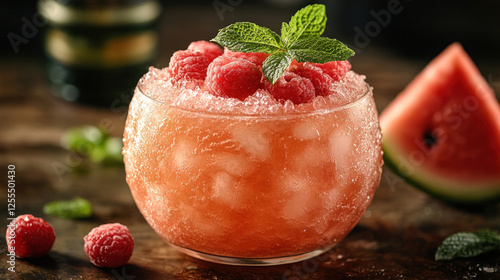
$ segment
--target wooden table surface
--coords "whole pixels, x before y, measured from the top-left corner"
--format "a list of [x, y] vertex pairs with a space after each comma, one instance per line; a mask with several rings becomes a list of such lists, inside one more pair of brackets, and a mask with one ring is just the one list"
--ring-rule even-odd
[[[0, 66], [0, 171], [1, 199], [0, 220], [4, 221], [0, 236], [3, 241], [7, 222], [7, 165], [14, 164], [16, 172], [16, 215], [30, 213], [44, 218], [52, 224], [57, 236], [53, 249], [47, 256], [36, 260], [15, 260], [15, 273], [8, 271], [6, 242], [0, 242], [0, 279], [211, 279], [215, 280], [238, 279], [474, 279], [500, 279], [500, 255], [496, 252], [473, 258], [450, 261], [434, 261], [434, 254], [437, 247], [446, 236], [459, 231], [474, 231], [485, 228], [500, 230], [500, 204], [492, 205], [479, 209], [461, 209], [440, 202], [406, 184], [385, 168], [379, 188], [369, 209], [354, 230], [337, 246], [319, 257], [294, 264], [269, 267], [243, 267], [220, 265], [197, 260], [179, 253], [160, 239], [147, 224], [137, 209], [127, 186], [123, 167], [90, 164], [62, 148], [59, 141], [64, 130], [73, 126], [87, 124], [96, 125], [105, 123], [116, 137], [122, 135], [126, 112], [125, 108], [93, 108], [64, 102], [53, 97], [44, 72], [43, 57], [32, 53], [28, 55], [2, 55]], [[378, 108], [380, 112], [432, 57], [410, 59], [376, 47], [368, 47], [352, 59], [354, 70], [367, 76], [368, 81], [373, 87]], [[134, 253], [129, 263], [121, 269], [98, 269], [90, 263], [83, 250], [83, 237], [94, 227], [107, 222], [118, 222], [128, 226], [136, 242]], [[190, 41], [209, 38], [214, 30], [231, 22], [235, 18], [254, 15], [256, 11], [236, 11], [221, 23], [217, 19], [200, 27], [199, 22], [183, 25], [183, 7], [165, 11], [167, 16], [162, 23], [163, 49], [159, 64], [165, 64], [174, 50], [186, 47]], [[66, 220], [44, 215], [41, 207], [47, 202], [58, 199], [69, 199], [77, 196], [84, 197], [92, 202], [95, 212], [94, 218], [83, 220]], [[484, 75], [490, 78], [491, 85], [499, 92], [500, 67], [489, 59], [478, 59], [478, 64]], [[289, 16], [289, 11], [273, 18], [275, 11], [260, 11], [260, 17], [273, 19], [270, 23], [274, 27]], [[201, 8], [193, 12], [200, 17], [205, 14]]]

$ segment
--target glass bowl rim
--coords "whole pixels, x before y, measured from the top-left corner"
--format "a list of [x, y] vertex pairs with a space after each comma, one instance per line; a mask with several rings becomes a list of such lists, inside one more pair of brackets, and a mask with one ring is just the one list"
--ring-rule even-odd
[[231, 112], [218, 112], [186, 108], [181, 106], [169, 104], [154, 98], [147, 94], [140, 88], [143, 83], [143, 78], [141, 78], [138, 83], [134, 91], [134, 95], [139, 94], [147, 98], [147, 100], [161, 106], [165, 106], [167, 108], [175, 108], [176, 110], [204, 116], [219, 117], [239, 118], [262, 119], [290, 118], [297, 117], [301, 117], [311, 115], [322, 115], [348, 109], [355, 106], [359, 103], [361, 103], [368, 99], [372, 94], [373, 88], [365, 81], [366, 90], [355, 99], [347, 103], [330, 107], [316, 109], [309, 111], [271, 113], [261, 114], [253, 114], [242, 112], [233, 113]]

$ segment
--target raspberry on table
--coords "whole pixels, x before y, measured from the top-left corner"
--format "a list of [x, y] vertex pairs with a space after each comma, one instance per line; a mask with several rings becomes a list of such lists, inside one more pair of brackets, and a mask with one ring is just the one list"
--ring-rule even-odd
[[218, 57], [209, 65], [205, 82], [208, 89], [216, 96], [231, 97], [243, 100], [254, 93], [261, 86], [260, 82], [262, 75], [262, 73], [256, 64], [244, 59], [223, 55]]
[[225, 48], [224, 51], [224, 55], [231, 57], [233, 57], [242, 58], [250, 61], [256, 64], [257, 66], [262, 67], [262, 65], [264, 61], [269, 55], [269, 54], [258, 52], [251, 52], [247, 53], [230, 51], [229, 49]]
[[134, 241], [127, 227], [118, 223], [112, 223], [108, 224], [104, 224], [98, 227], [93, 228], [84, 238], [85, 243], [84, 246], [84, 250], [93, 264], [99, 267], [116, 268], [125, 265], [129, 260], [133, 252], [134, 245]]
[[264, 79], [265, 89], [278, 100], [289, 100], [296, 104], [307, 103], [315, 97], [315, 89], [313, 83], [309, 79], [302, 77], [295, 73], [287, 71], [285, 71], [283, 75], [277, 80], [275, 84], [271, 84], [267, 79]]
[[289, 69], [300, 76], [308, 79], [312, 82], [315, 88], [316, 96], [327, 96], [331, 94], [330, 86], [334, 82], [333, 78], [325, 74], [321, 68], [311, 63], [305, 62], [294, 67], [290, 67]]
[[7, 229], [6, 234], [7, 249], [10, 253], [12, 247], [17, 258], [35, 258], [45, 256], [51, 249], [55, 240], [55, 233], [51, 225], [41, 218], [37, 218], [30, 214], [25, 214], [17, 217], [16, 219], [12, 220]]
[[210, 63], [211, 62], [217, 57], [223, 54], [223, 51], [221, 47], [214, 43], [213, 43], [206, 41], [194, 41], [188, 46], [187, 50], [197, 51], [201, 52], [207, 59]]
[[190, 80], [195, 79], [200, 80], [204, 80], [206, 76], [207, 72], [207, 68], [210, 62], [205, 56], [202, 52], [190, 50], [181, 50], [174, 53], [171, 57], [168, 70], [171, 77], [175, 82], [182, 80]]
[[338, 81], [341, 77], [345, 76], [346, 73], [350, 71], [351, 67], [352, 67], [349, 61], [345, 60], [343, 61], [331, 61], [323, 64], [315, 63], [310, 63], [313, 65], [318, 67], [322, 69], [324, 73], [330, 76], [334, 81]]

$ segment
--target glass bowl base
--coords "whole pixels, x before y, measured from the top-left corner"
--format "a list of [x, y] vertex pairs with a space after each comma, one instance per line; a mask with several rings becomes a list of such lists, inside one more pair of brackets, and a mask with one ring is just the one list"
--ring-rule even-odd
[[173, 247], [177, 250], [189, 256], [206, 261], [216, 263], [228, 265], [245, 266], [269, 266], [287, 264], [298, 262], [312, 258], [317, 256], [331, 249], [333, 246], [327, 248], [315, 250], [307, 253], [289, 256], [266, 258], [251, 258], [229, 257], [209, 254], [189, 249], [182, 247], [169, 243], [169, 245]]

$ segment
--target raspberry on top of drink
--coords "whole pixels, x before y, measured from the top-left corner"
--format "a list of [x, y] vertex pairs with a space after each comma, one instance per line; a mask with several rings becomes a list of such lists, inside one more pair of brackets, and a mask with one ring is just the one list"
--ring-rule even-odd
[[142, 92], [154, 99], [170, 105], [174, 105], [189, 110], [198, 110], [215, 113], [231, 113], [238, 112], [242, 114], [255, 115], [290, 113], [302, 113], [324, 108], [329, 108], [349, 103], [357, 99], [368, 91], [364, 76], [351, 71], [351, 64], [348, 60], [327, 62], [322, 64], [316, 63], [293, 61], [275, 83], [270, 82], [263, 74], [262, 67], [262, 61], [270, 55], [263, 53], [252, 53], [234, 52], [207, 41], [198, 41], [190, 44], [186, 50], [179, 50], [173, 54], [168, 67], [161, 69], [151, 67], [149, 72], [142, 78], [139, 84]]
[[289, 101], [296, 105], [309, 102], [318, 96], [327, 96], [338, 93], [332, 85], [342, 79], [351, 68], [349, 61], [333, 61], [322, 64], [305, 62], [303, 63], [295, 62], [287, 68], [282, 76], [273, 84], [262, 75], [262, 62], [270, 55], [263, 53], [247, 53], [224, 50], [214, 43], [203, 41], [198, 41], [190, 44], [187, 50], [176, 51], [171, 58], [169, 66], [166, 70], [168, 74], [167, 78], [175, 85], [181, 85], [186, 82], [193, 82], [199, 85], [201, 89], [216, 96], [231, 98], [236, 98], [242, 101], [259, 91], [265, 91], [281, 103]]

